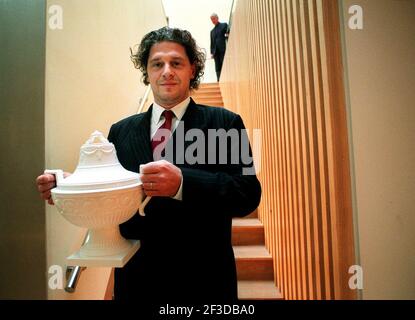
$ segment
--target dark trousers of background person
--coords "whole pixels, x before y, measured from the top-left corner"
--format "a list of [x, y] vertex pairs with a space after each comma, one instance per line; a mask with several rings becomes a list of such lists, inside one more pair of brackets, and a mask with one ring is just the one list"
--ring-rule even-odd
[[218, 83], [220, 78], [223, 63], [225, 54], [225, 51], [221, 52], [222, 51], [217, 50], [214, 56], [215, 63], [215, 67], [217, 78]]

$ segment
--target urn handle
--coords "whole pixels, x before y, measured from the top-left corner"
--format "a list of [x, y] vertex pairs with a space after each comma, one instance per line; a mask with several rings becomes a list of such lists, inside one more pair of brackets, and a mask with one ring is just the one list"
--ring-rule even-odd
[[46, 174], [51, 174], [55, 176], [56, 181], [56, 185], [58, 186], [60, 182], [64, 180], [64, 177], [63, 170], [59, 169], [49, 170], [48, 169], [43, 172]]
[[142, 202], [139, 207], [139, 213], [141, 216], [145, 216], [145, 214], [144, 209], [147, 204], [151, 198], [151, 196], [147, 196]]

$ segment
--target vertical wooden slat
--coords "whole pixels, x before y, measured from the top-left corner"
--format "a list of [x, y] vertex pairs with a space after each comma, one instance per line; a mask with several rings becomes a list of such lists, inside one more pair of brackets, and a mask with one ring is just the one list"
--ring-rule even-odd
[[[275, 114], [276, 104], [275, 81], [275, 74], [274, 76], [275, 64], [274, 45], [275, 41], [273, 13], [273, 1], [266, 2], [266, 7], [265, 11], [267, 15], [267, 30], [270, 30], [269, 34], [268, 61], [270, 66], [269, 71], [269, 76], [268, 81], [269, 85], [270, 103], [268, 123], [270, 130], [272, 142], [273, 142], [276, 135], [276, 121]], [[272, 156], [270, 160], [276, 165], [271, 166], [271, 180], [272, 178], [271, 187], [271, 206], [272, 210], [270, 220], [271, 226], [270, 235], [272, 247], [272, 254], [277, 258], [273, 260], [274, 270], [274, 277], [277, 278], [277, 268], [278, 270], [277, 262], [280, 257], [278, 246], [277, 217], [278, 213], [277, 200], [277, 149], [274, 142], [270, 150]]]
[[295, 35], [293, 26], [295, 18], [293, 11], [293, 1], [288, 1], [287, 3], [288, 15], [287, 13], [288, 21], [289, 44], [290, 66], [290, 80], [291, 96], [292, 102], [290, 106], [290, 132], [292, 143], [291, 153], [292, 155], [292, 171], [293, 193], [293, 214], [294, 236], [295, 247], [296, 277], [296, 293], [298, 299], [302, 299], [302, 286], [301, 271], [303, 264], [301, 259], [300, 246], [301, 242], [300, 239], [299, 224], [300, 226], [299, 199], [301, 193], [299, 189], [298, 177], [300, 168], [298, 164], [299, 148], [298, 133], [296, 107], [298, 104], [298, 88], [296, 85], [297, 80], [296, 79], [297, 74], [296, 67], [297, 69], [295, 55], [298, 50], [295, 46]]
[[348, 141], [343, 79], [342, 66], [340, 41], [327, 45], [331, 40], [340, 38], [340, 24], [338, 14], [338, 5], [337, 1], [324, 0], [322, 9], [323, 13], [323, 20], [320, 24], [320, 28], [324, 30], [324, 37], [321, 42], [325, 52], [327, 62], [324, 74], [327, 78], [324, 85], [327, 108], [325, 110], [327, 117], [327, 139], [329, 148], [328, 159], [330, 182], [330, 204], [332, 216], [333, 271], [334, 295], [335, 299], [356, 299], [356, 292], [348, 288], [348, 267], [354, 264], [353, 228], [350, 186], [350, 171], [348, 159]]
[[277, 210], [276, 225], [277, 239], [278, 243], [277, 243], [280, 261], [277, 261], [278, 273], [277, 284], [279, 285], [281, 292], [285, 292], [284, 275], [285, 266], [284, 261], [284, 238], [282, 233], [283, 229], [283, 215], [284, 209], [282, 201], [281, 202], [283, 186], [281, 177], [282, 173], [282, 149], [281, 145], [282, 141], [281, 136], [281, 126], [279, 121], [281, 118], [280, 114], [281, 98], [281, 92], [280, 88], [281, 80], [279, 76], [278, 68], [279, 64], [278, 43], [279, 38], [277, 21], [278, 17], [277, 12], [277, 0], [272, 0], [272, 14], [274, 18], [274, 26], [275, 33], [273, 33], [273, 55], [274, 67], [273, 71], [274, 79], [274, 85], [276, 97], [275, 98], [275, 132], [277, 157], [276, 158], [276, 165], [277, 169], [276, 174], [276, 186], [275, 199]]
[[315, 250], [317, 259], [316, 262], [316, 266], [318, 277], [317, 289], [318, 295], [317, 294], [318, 299], [324, 299], [326, 296], [326, 285], [324, 277], [325, 273], [324, 266], [324, 246], [322, 236], [322, 211], [325, 207], [322, 207], [321, 196], [322, 196], [320, 174], [322, 165], [319, 161], [319, 150], [321, 150], [320, 139], [321, 132], [319, 131], [320, 125], [319, 117], [320, 97], [319, 84], [318, 71], [319, 65], [320, 63], [317, 51], [318, 50], [316, 40], [317, 36], [316, 31], [315, 0], [308, 0], [308, 13], [310, 37], [309, 39], [310, 49], [310, 55], [309, 55], [311, 63], [310, 78], [312, 94], [313, 100], [312, 98], [310, 109], [310, 117], [312, 128], [312, 134], [313, 148], [312, 152], [313, 162], [313, 175], [314, 179], [313, 183], [315, 187], [315, 205], [313, 214], [314, 230], [314, 237], [316, 245]]
[[287, 224], [289, 244], [290, 270], [291, 282], [290, 280], [291, 292], [290, 299], [296, 299], [295, 284], [296, 281], [295, 276], [295, 259], [293, 233], [293, 201], [292, 194], [293, 196], [292, 185], [292, 156], [291, 152], [292, 148], [290, 118], [291, 97], [290, 78], [290, 68], [289, 70], [290, 62], [289, 58], [288, 31], [287, 22], [288, 18], [288, 14], [285, 0], [281, 0], [282, 8], [283, 31], [284, 29], [283, 37], [284, 59], [284, 81], [286, 93], [285, 95], [284, 114], [285, 145], [286, 147], [286, 162], [287, 166], [286, 169], [288, 212], [288, 224]]
[[279, 100], [278, 107], [279, 115], [278, 122], [279, 130], [280, 158], [281, 168], [279, 173], [280, 187], [280, 194], [279, 201], [281, 204], [281, 231], [283, 259], [283, 274], [281, 291], [286, 298], [290, 298], [289, 273], [289, 262], [288, 253], [289, 247], [286, 235], [286, 218], [288, 210], [285, 199], [286, 192], [285, 175], [285, 147], [283, 119], [284, 96], [283, 75], [283, 69], [282, 67], [284, 63], [283, 58], [282, 41], [281, 41], [283, 32], [282, 27], [281, 3], [277, 0], [276, 6], [278, 37], [278, 45], [277, 49], [278, 61], [278, 66], [277, 70], [278, 74]]
[[[264, 1], [258, 1], [258, 13], [260, 25], [260, 41], [259, 48], [261, 48], [261, 58], [260, 56], [261, 66], [262, 83], [261, 85], [263, 100], [262, 107], [267, 106], [269, 109], [269, 103], [268, 74], [269, 68], [266, 67], [265, 62], [268, 61], [268, 34], [266, 27], [266, 23], [267, 23], [265, 14]], [[269, 199], [267, 209], [263, 220], [266, 221], [266, 227], [268, 231], [270, 228], [270, 220], [272, 217], [272, 188], [268, 188], [267, 193], [267, 198]], [[271, 133], [269, 129], [265, 133], [266, 146], [267, 154], [267, 159], [271, 160], [273, 156], [272, 157], [271, 138]], [[267, 165], [266, 170], [267, 180], [270, 186], [272, 183], [272, 178], [271, 167]], [[268, 249], [268, 250], [272, 252], [272, 244], [269, 240], [266, 244]], [[269, 123], [269, 117], [264, 117], [264, 125], [268, 127]]]
[[[273, 9], [273, 1], [269, 1], [267, 10], [269, 22], [268, 30], [270, 30], [270, 43], [269, 52], [270, 74], [269, 80], [271, 93], [271, 115], [269, 125], [272, 129], [273, 153], [272, 163], [277, 164], [277, 149], [275, 145], [275, 138], [277, 129], [276, 126], [276, 108], [277, 100], [276, 102], [275, 77], [275, 56], [274, 52], [275, 42], [275, 35]], [[272, 172], [273, 189], [272, 196], [273, 215], [271, 220], [272, 226], [272, 234], [273, 232], [272, 240], [274, 243], [274, 255], [280, 257], [278, 234], [277, 228], [278, 228], [277, 220], [278, 212], [277, 194], [278, 180], [277, 181], [278, 173], [278, 167], [274, 164]], [[274, 275], [277, 280], [277, 271], [278, 265], [277, 261], [274, 261]]]
[[295, 131], [294, 107], [297, 103], [295, 93], [296, 89], [294, 84], [293, 84], [295, 76], [293, 37], [294, 37], [292, 29], [292, 13], [291, 9], [292, 1], [285, 0], [287, 16], [286, 25], [287, 23], [287, 51], [288, 63], [287, 67], [289, 71], [288, 74], [288, 86], [289, 104], [287, 105], [288, 113], [288, 120], [290, 143], [290, 158], [291, 168], [290, 179], [292, 188], [291, 192], [292, 213], [291, 226], [292, 234], [291, 234], [293, 245], [293, 260], [296, 267], [293, 272], [294, 284], [294, 299], [300, 299], [300, 285], [301, 287], [300, 273], [301, 265], [299, 257], [298, 225], [298, 214], [297, 197], [298, 193], [297, 186], [297, 170], [296, 166], [297, 162], [296, 147], [297, 144], [294, 129]]
[[308, 262], [307, 247], [306, 212], [306, 204], [308, 200], [308, 196], [305, 190], [304, 178], [307, 177], [304, 159], [304, 140], [303, 136], [304, 130], [304, 123], [302, 111], [304, 108], [304, 83], [302, 82], [303, 76], [303, 58], [301, 42], [301, 32], [299, 8], [299, 0], [295, 0], [293, 3], [293, 30], [295, 38], [295, 53], [296, 69], [295, 82], [297, 85], [297, 96], [298, 102], [295, 107], [296, 121], [295, 123], [297, 139], [297, 155], [298, 153], [297, 163], [298, 177], [297, 175], [298, 187], [299, 228], [299, 235], [301, 262], [301, 293], [302, 299], [306, 299], [310, 296], [308, 290]]
[[289, 262], [290, 268], [289, 270], [290, 274], [289, 279], [290, 283], [290, 292], [289, 299], [296, 299], [295, 286], [295, 261], [293, 233], [293, 213], [292, 170], [292, 161], [291, 152], [292, 144], [290, 132], [290, 115], [291, 97], [289, 61], [288, 33], [287, 20], [288, 13], [287, 15], [286, 1], [282, 0], [281, 4], [283, 35], [282, 39], [283, 47], [283, 53], [284, 63], [283, 67], [284, 73], [284, 103], [283, 109], [284, 115], [285, 150], [286, 170], [285, 174], [287, 183], [286, 184], [287, 191], [286, 195], [287, 207], [287, 237], [289, 245]]
[[308, 79], [307, 77], [310, 98], [307, 107], [307, 113], [309, 132], [309, 139], [310, 147], [309, 152], [310, 166], [311, 190], [312, 200], [311, 221], [312, 225], [310, 226], [312, 234], [313, 260], [314, 275], [316, 279], [316, 299], [322, 299], [324, 295], [324, 285], [322, 279], [324, 275], [322, 272], [321, 242], [320, 225], [320, 215], [321, 209], [319, 200], [320, 198], [320, 192], [318, 176], [317, 134], [316, 129], [316, 115], [315, 106], [316, 102], [314, 76], [314, 65], [317, 63], [314, 58], [313, 54], [315, 45], [313, 41], [313, 20], [314, 18], [312, 8], [313, 8], [312, 1], [305, 1], [305, 11], [307, 35], [307, 41], [306, 48], [308, 52], [308, 59], [307, 63], [308, 73]]
[[313, 183], [311, 152], [312, 148], [311, 129], [309, 118], [309, 110], [311, 103], [312, 94], [311, 90], [309, 70], [310, 70], [309, 47], [309, 39], [308, 10], [308, 4], [304, 1], [300, 1], [299, 6], [300, 10], [301, 40], [301, 52], [303, 56], [302, 62], [303, 74], [302, 80], [303, 80], [302, 86], [304, 89], [304, 97], [302, 109], [302, 127], [304, 128], [303, 139], [304, 168], [305, 203], [305, 211], [308, 255], [307, 258], [309, 284], [309, 295], [310, 299], [315, 299], [318, 297], [317, 292], [317, 282], [315, 263], [316, 258], [315, 251], [313, 224], [313, 212], [315, 209], [314, 202], [315, 204], [315, 191]]
[[[268, 56], [267, 47], [267, 37], [268, 33], [266, 31], [266, 20], [264, 12], [264, 2], [258, 2], [258, 16], [259, 16], [261, 40], [259, 47], [261, 48], [261, 55], [260, 59], [261, 63], [261, 80], [262, 78], [261, 89], [262, 89], [261, 96], [263, 96], [263, 102], [262, 106], [269, 106], [268, 84], [267, 77], [268, 68], [265, 68], [264, 62], [267, 61], [267, 54]], [[263, 220], [266, 224], [267, 231], [270, 229], [270, 220], [272, 216], [272, 189], [268, 187], [267, 194], [268, 204], [265, 212], [263, 216]], [[268, 129], [265, 133], [265, 137], [266, 143], [265, 147], [267, 151], [267, 158], [271, 160], [272, 156], [270, 145], [270, 132]], [[267, 180], [270, 186], [272, 183], [271, 176], [271, 168], [267, 165], [266, 172]], [[272, 252], [272, 244], [267, 240], [266, 245], [268, 250]], [[264, 117], [264, 125], [268, 126], [269, 119]]]
[[327, 290], [326, 295], [326, 299], [333, 299], [334, 282], [332, 256], [333, 258], [332, 245], [332, 231], [330, 199], [331, 195], [330, 190], [328, 155], [328, 144], [329, 142], [327, 133], [326, 116], [327, 116], [326, 112], [329, 108], [329, 101], [326, 88], [327, 86], [327, 71], [326, 64], [323, 62], [327, 61], [324, 39], [323, 12], [322, 1], [318, 0], [316, 2], [318, 37], [320, 61], [320, 72], [321, 84], [320, 88], [321, 94], [321, 112], [320, 116], [321, 120], [321, 124], [322, 140], [323, 140], [321, 153], [322, 159], [319, 161], [323, 163], [322, 178], [324, 181], [324, 189], [321, 194], [324, 195], [324, 207], [327, 209], [323, 212], [323, 225], [325, 228], [323, 235], [323, 241], [325, 244], [325, 268], [328, 272], [325, 278]]

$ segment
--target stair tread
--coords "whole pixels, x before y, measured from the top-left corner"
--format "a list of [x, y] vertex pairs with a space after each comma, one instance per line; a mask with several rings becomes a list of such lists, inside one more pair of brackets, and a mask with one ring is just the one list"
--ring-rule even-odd
[[224, 106], [224, 104], [222, 103], [209, 103], [196, 101], [196, 103], [197, 103], [201, 105], [215, 107], [219, 107], [223, 108]]
[[192, 92], [191, 94], [192, 96], [201, 94], [204, 95], [221, 95], [221, 91], [219, 89], [209, 88], [203, 88]]
[[196, 90], [192, 91], [191, 95], [196, 95], [200, 94], [207, 95], [220, 95], [221, 97], [221, 92], [219, 88], [203, 88]]
[[202, 91], [198, 91], [191, 95], [194, 97], [211, 98], [215, 98], [222, 99], [222, 96], [220, 92], [219, 91], [211, 92]]
[[196, 102], [202, 105], [215, 106], [223, 106], [223, 103], [215, 102], [210, 102], [200, 101], [196, 100]]
[[259, 219], [255, 218], [234, 218], [232, 221], [232, 226], [235, 227], [263, 227], [263, 225], [261, 221]]
[[224, 105], [220, 88], [219, 83], [215, 82], [211, 83], [202, 83], [197, 90], [193, 91], [191, 95], [194, 100], [198, 103], [204, 105], [208, 105], [212, 106], [223, 107]]
[[238, 299], [248, 299], [269, 300], [274, 300], [283, 299], [282, 295], [272, 280], [262, 281], [238, 280]]
[[222, 101], [222, 98], [221, 97], [211, 96], [203, 96], [196, 95], [192, 96], [194, 99], [205, 100]]
[[211, 98], [197, 97], [193, 96], [192, 98], [196, 100], [205, 101], [218, 101], [222, 102], [223, 100], [220, 98]]
[[212, 87], [210, 86], [217, 87], [215, 86], [219, 87], [219, 83], [218, 82], [214, 82], [208, 83], [209, 82], [204, 82], [202, 83], [201, 83], [199, 87], [203, 87], [205, 86]]
[[193, 99], [197, 101], [208, 102], [218, 102], [222, 103], [224, 101], [217, 99], [202, 99], [193, 97]]
[[272, 259], [271, 255], [265, 247], [266, 246], [256, 245], [247, 245], [245, 246], [233, 246], [234, 253], [236, 259]]

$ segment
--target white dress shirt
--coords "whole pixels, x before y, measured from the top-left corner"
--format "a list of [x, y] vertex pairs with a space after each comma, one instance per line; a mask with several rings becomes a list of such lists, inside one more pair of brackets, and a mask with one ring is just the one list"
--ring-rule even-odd
[[[162, 126], [165, 121], [165, 117], [161, 114], [166, 110], [155, 102], [154, 101], [153, 106], [151, 120], [150, 137], [152, 139], [156, 132]], [[173, 112], [174, 116], [172, 120], [172, 125], [171, 130], [172, 134], [179, 124], [190, 102], [190, 96], [183, 101], [178, 104], [169, 110]], [[178, 200], [182, 200], [183, 176], [181, 182], [178, 192], [171, 198]]]

